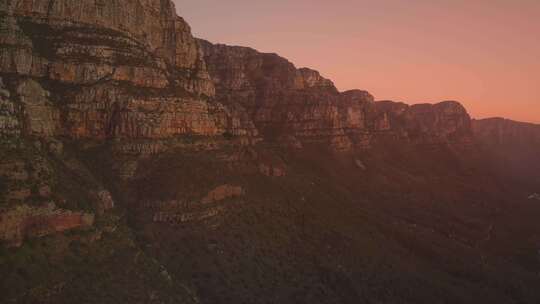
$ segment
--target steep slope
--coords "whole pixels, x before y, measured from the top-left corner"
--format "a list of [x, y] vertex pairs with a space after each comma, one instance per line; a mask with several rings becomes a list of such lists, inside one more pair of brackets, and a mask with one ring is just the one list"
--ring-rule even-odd
[[214, 92], [197, 44], [190, 32], [189, 26], [176, 15], [174, 5], [168, 1], [93, 1], [1, 1], [0, 6], [0, 87], [1, 184], [0, 191], [0, 239], [3, 243], [1, 255], [2, 289], [2, 302], [48, 303], [75, 302], [192, 302], [196, 300], [187, 287], [170, 276], [159, 262], [143, 253], [126, 224], [126, 214], [121, 210], [96, 164], [87, 164], [78, 145], [98, 146], [113, 138], [117, 139], [116, 149], [120, 151], [158, 151], [163, 145], [162, 140], [181, 135], [221, 135], [227, 130], [234, 132], [240, 129], [231, 127], [231, 115], [223, 106], [210, 102]]
[[[0, 302], [15, 303], [510, 303], [538, 303], [540, 231], [538, 201], [526, 198], [538, 186], [530, 179], [517, 179], [497, 167], [499, 144], [515, 137], [505, 127], [471, 120], [463, 106], [453, 101], [412, 106], [390, 101], [377, 101], [366, 91], [339, 92], [331, 82], [312, 69], [299, 69], [279, 55], [259, 53], [253, 49], [212, 44], [192, 37], [188, 24], [175, 14], [174, 4], [167, 0], [118, 0], [112, 1], [24, 0], [0, 2], [0, 275]], [[534, 160], [535, 150], [528, 145], [522, 148], [532, 155], [523, 164]], [[502, 130], [497, 141], [492, 141], [493, 129]]]
[[496, 167], [501, 174], [507, 177], [524, 184], [530, 185], [529, 188], [536, 189], [540, 188], [540, 164], [539, 160], [540, 150], [540, 125], [518, 122], [500, 118], [490, 118], [492, 119], [473, 120], [473, 127], [477, 140], [483, 144], [489, 150], [491, 155], [495, 160]]
[[204, 40], [200, 41], [210, 73], [216, 85], [216, 99], [225, 104], [240, 105], [249, 113], [254, 123], [266, 140], [278, 140], [293, 141], [297, 146], [311, 142], [327, 143], [339, 150], [349, 150], [353, 148], [368, 148], [378, 135], [392, 136], [396, 139], [424, 143], [465, 142], [471, 139], [470, 118], [464, 108], [458, 102], [445, 102], [435, 105], [428, 104], [411, 106], [392, 102], [374, 102], [374, 98], [368, 92], [356, 90], [340, 93], [330, 80], [325, 79], [316, 71], [306, 68], [296, 69], [293, 64], [275, 54], [260, 53], [250, 48], [221, 45], [214, 45]]

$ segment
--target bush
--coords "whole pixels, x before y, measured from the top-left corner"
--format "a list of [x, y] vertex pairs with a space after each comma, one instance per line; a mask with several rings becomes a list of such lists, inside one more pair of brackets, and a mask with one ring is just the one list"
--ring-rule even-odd
[[223, 135], [223, 137], [227, 140], [231, 140], [235, 137], [234, 136], [231, 132], [226, 131], [228, 132], [224, 132]]

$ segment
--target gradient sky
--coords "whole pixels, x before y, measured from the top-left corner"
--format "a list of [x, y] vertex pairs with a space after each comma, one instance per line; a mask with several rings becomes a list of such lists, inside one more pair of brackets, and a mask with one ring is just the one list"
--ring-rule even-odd
[[524, 121], [540, 123], [540, 0], [303, 0], [175, 0], [179, 14], [189, 22], [195, 36], [215, 42], [252, 47], [264, 52], [275, 52], [288, 59], [298, 67], [309, 67], [320, 71], [322, 75], [333, 80], [340, 90], [357, 88], [368, 90], [379, 100], [387, 99], [412, 103], [457, 100], [465, 105], [473, 117], [480, 118], [498, 116]]

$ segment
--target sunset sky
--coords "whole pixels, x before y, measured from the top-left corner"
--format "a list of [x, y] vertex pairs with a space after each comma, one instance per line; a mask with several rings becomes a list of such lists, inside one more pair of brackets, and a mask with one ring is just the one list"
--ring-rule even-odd
[[264, 52], [275, 52], [288, 59], [298, 67], [309, 67], [319, 70], [323, 76], [332, 79], [340, 90], [358, 88], [370, 91], [379, 101], [387, 99], [412, 103], [457, 100], [465, 105], [473, 117], [480, 118], [498, 116], [524, 121], [540, 123], [540, 0], [288, 0], [256, 1], [250, 0], [175, 0], [179, 14], [189, 22], [195, 36], [215, 42], [252, 47]]

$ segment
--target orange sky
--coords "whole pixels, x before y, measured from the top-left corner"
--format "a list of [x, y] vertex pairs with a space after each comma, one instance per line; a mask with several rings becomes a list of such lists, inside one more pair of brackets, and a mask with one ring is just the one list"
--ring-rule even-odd
[[340, 90], [357, 88], [369, 90], [379, 100], [388, 99], [410, 103], [433, 102], [450, 99], [462, 102], [473, 116], [478, 118], [500, 116], [518, 120], [540, 123], [540, 0], [292, 0], [253, 1], [249, 0], [175, 0], [180, 15], [190, 23], [196, 36], [215, 42], [252, 47], [264, 52], [275, 52], [287, 58], [299, 67], [310, 67], [318, 70], [326, 77], [332, 79]]

